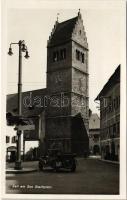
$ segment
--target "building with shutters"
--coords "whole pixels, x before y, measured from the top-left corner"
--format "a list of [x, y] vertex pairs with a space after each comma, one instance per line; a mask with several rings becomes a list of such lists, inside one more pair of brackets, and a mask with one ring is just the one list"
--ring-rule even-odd
[[120, 64], [115, 71], [109, 79], [107, 83], [106, 83], [101, 91], [98, 95], [96, 99], [98, 101], [100, 101], [100, 130], [101, 128], [100, 136], [101, 142], [100, 140], [101, 146], [101, 155], [103, 159], [118, 161], [119, 161], [120, 149]]
[[[62, 151], [67, 152], [71, 152], [75, 153], [79, 155], [88, 154], [89, 150], [89, 140], [88, 136], [89, 128], [89, 89], [88, 84], [89, 80], [88, 63], [88, 46], [86, 34], [83, 24], [82, 17], [80, 11], [79, 11], [77, 16], [61, 23], [57, 20], [47, 42], [47, 86], [45, 89], [33, 91], [25, 92], [23, 94], [22, 112], [23, 116], [38, 116], [38, 139], [40, 142], [40, 152], [43, 152], [50, 148], [55, 148], [60, 145]], [[14, 99], [17, 95], [8, 95], [7, 108], [7, 112], [13, 112], [16, 108], [16, 103]]]

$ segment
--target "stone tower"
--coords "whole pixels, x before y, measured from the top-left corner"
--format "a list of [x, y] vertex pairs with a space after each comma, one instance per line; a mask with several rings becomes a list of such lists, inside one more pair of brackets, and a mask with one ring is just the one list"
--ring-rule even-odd
[[51, 148], [55, 146], [60, 146], [64, 152], [74, 152], [81, 155], [88, 152], [89, 145], [88, 132], [89, 103], [88, 94], [88, 45], [85, 31], [84, 29], [82, 17], [80, 11], [76, 17], [60, 23], [57, 20], [49, 38], [47, 46], [47, 89], [48, 93], [46, 111], [46, 138], [47, 148]]

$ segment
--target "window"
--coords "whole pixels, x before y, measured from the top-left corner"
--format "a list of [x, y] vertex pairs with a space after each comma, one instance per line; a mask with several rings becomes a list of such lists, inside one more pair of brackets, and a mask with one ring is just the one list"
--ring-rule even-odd
[[119, 137], [120, 131], [120, 123], [118, 121], [117, 126], [117, 134]]
[[114, 136], [113, 130], [113, 126], [111, 125], [109, 128], [109, 138], [113, 138]]
[[81, 59], [82, 63], [84, 63], [84, 53], [81, 53], [81, 57], [82, 61]]
[[55, 52], [53, 52], [53, 62], [55, 62], [59, 60], [59, 52], [57, 51]]
[[57, 61], [56, 60], [56, 52], [53, 52], [53, 62]]
[[66, 59], [66, 49], [61, 49], [60, 52], [60, 60], [62, 60]]
[[107, 106], [107, 99], [105, 98], [103, 98], [103, 105], [105, 109]]
[[80, 61], [82, 62], [80, 63], [84, 63], [84, 62], [86, 58], [86, 51], [84, 55], [84, 53], [79, 51], [79, 50], [76, 49], [76, 59]]
[[80, 60], [80, 53], [77, 49], [76, 51], [76, 59], [79, 60]]
[[8, 136], [6, 136], [6, 143], [9, 143], [10, 141], [10, 137]]
[[53, 52], [53, 62], [55, 62], [66, 59], [66, 49], [64, 49], [66, 48], [62, 49], [59, 51], [57, 51]]
[[112, 112], [112, 103], [110, 103], [109, 106], [109, 112]]
[[112, 99], [111, 104], [112, 110], [113, 112], [114, 107], [114, 103]]
[[116, 124], [114, 124], [113, 127], [113, 133], [116, 133]]
[[114, 104], [113, 102], [114, 106], [114, 109], [116, 109], [116, 99], [113, 100]]
[[80, 60], [81, 55], [80, 57], [81, 54], [79, 50], [78, 53], [78, 60]]
[[16, 136], [13, 136], [12, 139], [12, 143], [16, 143]]
[[109, 126], [109, 136], [110, 138], [111, 130], [111, 126]]
[[118, 95], [116, 98], [116, 109], [118, 109], [120, 105], [120, 99]]
[[113, 124], [113, 135], [111, 136], [115, 137], [116, 133], [116, 124]]

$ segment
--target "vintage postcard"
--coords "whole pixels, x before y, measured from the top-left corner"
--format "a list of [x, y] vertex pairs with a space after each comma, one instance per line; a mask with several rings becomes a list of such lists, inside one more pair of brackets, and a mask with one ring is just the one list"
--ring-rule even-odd
[[7, 0], [2, 2], [2, 38], [1, 42], [2, 46], [2, 86], [1, 101], [2, 121], [1, 149], [2, 155], [1, 159], [2, 167], [2, 187], [1, 199], [115, 199], [126, 199], [126, 70], [125, 47], [125, 5], [126, 1], [116, 0], [102, 0], [78, 1], [64, 0], [60, 1], [29, 0]]

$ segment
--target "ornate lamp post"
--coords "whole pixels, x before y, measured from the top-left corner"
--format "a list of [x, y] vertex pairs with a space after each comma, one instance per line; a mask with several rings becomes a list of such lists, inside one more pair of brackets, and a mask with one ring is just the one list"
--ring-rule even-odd
[[[25, 56], [24, 56], [27, 60], [29, 57], [27, 47], [24, 40], [21, 40], [17, 43], [11, 43], [9, 48], [9, 52], [8, 53], [10, 56], [13, 55], [13, 54], [11, 46], [16, 44], [17, 45], [19, 46], [19, 62], [18, 77], [18, 116], [21, 117], [22, 117], [22, 52], [25, 52]], [[22, 169], [21, 162], [21, 130], [17, 130], [17, 137], [18, 135], [17, 144], [17, 156], [15, 164], [15, 169], [19, 170]]]

